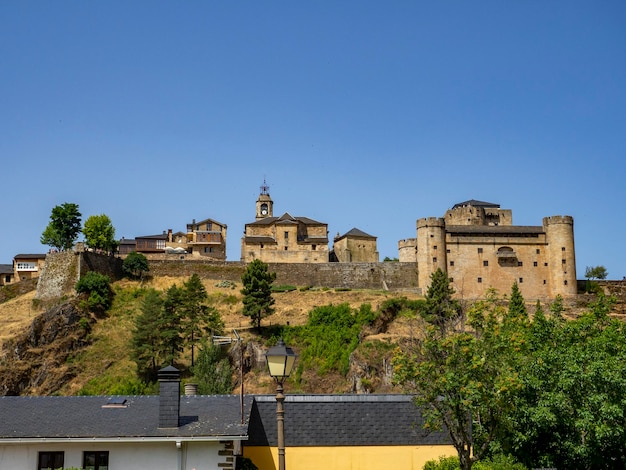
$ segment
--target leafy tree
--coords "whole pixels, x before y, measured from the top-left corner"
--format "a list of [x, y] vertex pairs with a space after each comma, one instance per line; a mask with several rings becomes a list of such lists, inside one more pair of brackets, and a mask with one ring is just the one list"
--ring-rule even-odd
[[109, 217], [103, 214], [99, 215], [92, 215], [84, 222], [83, 232], [87, 246], [95, 250], [100, 250], [106, 252], [112, 252], [116, 249], [117, 245], [115, 238], [115, 230]]
[[42, 234], [40, 240], [42, 244], [51, 246], [61, 251], [68, 250], [72, 248], [81, 230], [81, 215], [78, 209], [78, 205], [73, 203], [65, 203], [53, 208], [51, 214], [49, 223]]
[[197, 274], [193, 274], [183, 285], [182, 303], [180, 312], [183, 332], [187, 343], [191, 345], [192, 357], [191, 355], [192, 368], [194, 364], [194, 354], [195, 342], [205, 332], [213, 331], [218, 334], [222, 332], [224, 324], [216, 308], [205, 304], [209, 298], [205, 288]]
[[159, 324], [164, 313], [163, 308], [164, 301], [159, 292], [154, 289], [149, 289], [146, 293], [141, 304], [141, 313], [135, 317], [134, 328], [132, 332], [131, 349], [131, 355], [132, 359], [137, 365], [138, 374], [143, 380], [152, 381], [156, 380], [158, 375], [159, 370], [166, 354], [163, 349], [160, 330], [154, 327]]
[[600, 265], [600, 266], [591, 267], [587, 266], [585, 272], [585, 278], [593, 280], [594, 279], [602, 280], [607, 279], [608, 273], [605, 267]]
[[113, 292], [110, 286], [110, 281], [109, 277], [100, 273], [93, 271], [89, 271], [76, 283], [75, 288], [79, 294], [88, 294], [87, 302], [89, 310], [98, 313], [106, 312], [111, 307], [113, 296]]
[[502, 436], [501, 445], [529, 466], [600, 469], [626, 469], [626, 376], [623, 365], [626, 360], [626, 324], [608, 316], [612, 300], [601, 295], [588, 312], [574, 320], [565, 322], [558, 314], [545, 317], [535, 317], [528, 336], [538, 336], [543, 340], [532, 342], [527, 361], [520, 369], [520, 376], [523, 386], [517, 396], [509, 417], [512, 425], [508, 434]]
[[422, 409], [426, 427], [432, 429], [440, 429], [445, 426], [457, 451], [461, 469], [469, 470], [476, 461], [486, 456], [495, 437], [508, 426], [504, 418], [520, 385], [517, 375], [517, 351], [523, 346], [524, 340], [508, 321], [506, 313], [494, 290], [489, 290], [485, 300], [476, 303], [469, 311], [469, 321], [472, 331], [449, 332], [444, 335], [434, 326], [428, 328], [424, 339], [418, 342], [417, 347], [407, 347], [397, 350], [393, 360], [395, 382], [403, 384], [415, 394], [416, 404]]
[[459, 302], [452, 298], [454, 291], [450, 284], [450, 280], [447, 274], [439, 268], [431, 275], [431, 282], [425, 298], [425, 308], [424, 310], [426, 319], [437, 326], [443, 335], [450, 321], [459, 317], [461, 310]]
[[123, 261], [122, 267], [123, 271], [128, 277], [137, 279], [137, 278], [141, 279], [145, 274], [149, 272], [149, 264], [146, 256], [140, 253], [134, 251], [129, 253]]
[[201, 345], [196, 364], [192, 368], [194, 378], [198, 383], [198, 390], [200, 394], [228, 394], [232, 393], [232, 377], [233, 371], [228, 358], [224, 356], [220, 346], [214, 345], [202, 340]]
[[243, 289], [240, 291], [243, 295], [243, 315], [247, 316], [251, 318], [251, 324], [260, 330], [261, 320], [274, 312], [273, 306], [274, 302], [272, 295], [272, 284], [276, 278], [276, 273], [269, 272], [269, 266], [265, 263], [258, 259], [251, 262], [242, 276]]

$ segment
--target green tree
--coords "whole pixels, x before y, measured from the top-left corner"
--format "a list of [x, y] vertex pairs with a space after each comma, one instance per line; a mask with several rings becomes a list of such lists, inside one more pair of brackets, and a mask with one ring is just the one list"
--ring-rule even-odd
[[223, 322], [216, 308], [206, 304], [208, 297], [206, 290], [200, 278], [197, 274], [193, 274], [183, 285], [182, 302], [180, 310], [182, 330], [187, 342], [191, 347], [191, 364], [193, 368], [195, 360], [194, 354], [195, 342], [206, 332], [212, 331], [216, 334], [220, 334], [223, 330]]
[[161, 350], [164, 355], [164, 361], [163, 365], [172, 365], [174, 364], [183, 348], [183, 341], [181, 335], [182, 330], [181, 321], [182, 310], [184, 295], [184, 290], [173, 284], [166, 292], [163, 308], [163, 313], [155, 326], [160, 332], [160, 338]]
[[101, 314], [107, 311], [111, 306], [113, 298], [113, 292], [110, 285], [110, 281], [109, 277], [100, 273], [93, 271], [89, 271], [76, 283], [75, 288], [78, 294], [87, 294], [87, 304], [90, 311]]
[[115, 239], [115, 230], [109, 217], [103, 214], [99, 215], [92, 215], [84, 222], [83, 232], [87, 246], [93, 249], [111, 253], [117, 248], [117, 242]]
[[240, 291], [243, 295], [243, 315], [250, 317], [252, 325], [260, 330], [261, 320], [273, 313], [274, 300], [272, 296], [272, 284], [276, 278], [276, 273], [271, 273], [267, 264], [258, 259], [251, 262], [242, 276], [243, 289]]
[[425, 298], [425, 319], [438, 327], [442, 335], [443, 335], [451, 320], [458, 318], [461, 313], [461, 308], [459, 302], [452, 298], [454, 291], [447, 273], [439, 268], [431, 275], [431, 282]]
[[192, 370], [194, 378], [198, 383], [198, 390], [200, 394], [228, 394], [232, 393], [232, 378], [233, 370], [230, 364], [228, 357], [224, 355], [220, 346], [211, 344], [204, 340], [201, 343], [197, 361]]
[[122, 269], [126, 276], [136, 279], [142, 279], [144, 275], [149, 272], [149, 264], [146, 256], [140, 253], [134, 251], [129, 253], [123, 261]]
[[587, 266], [585, 272], [585, 278], [593, 280], [594, 279], [603, 280], [607, 278], [608, 274], [607, 269], [603, 266], [600, 265], [592, 267]]
[[512, 425], [508, 434], [502, 436], [502, 446], [530, 466], [595, 469], [626, 469], [626, 376], [623, 365], [626, 360], [626, 326], [622, 321], [608, 317], [612, 300], [601, 295], [588, 311], [575, 320], [565, 321], [558, 314], [535, 318], [528, 333], [529, 337], [540, 337], [541, 341], [532, 342], [527, 361], [519, 370], [523, 386], [516, 398], [509, 417]]
[[515, 282], [512, 286], [508, 309], [508, 316], [511, 321], [521, 322], [524, 323], [528, 321], [528, 315], [524, 299], [519, 289], [517, 282]]
[[457, 451], [461, 469], [469, 470], [476, 461], [486, 456], [495, 437], [507, 427], [505, 416], [511, 406], [512, 398], [520, 386], [516, 370], [518, 366], [516, 356], [524, 341], [508, 322], [506, 312], [494, 291], [489, 289], [485, 300], [475, 303], [467, 314], [472, 331], [449, 331], [444, 335], [436, 328], [430, 325], [423, 339], [418, 342], [416, 347], [409, 345], [397, 350], [393, 360], [395, 382], [402, 384], [414, 393], [416, 403], [422, 410], [426, 428], [439, 429], [445, 426]]
[[141, 303], [141, 313], [135, 317], [131, 343], [131, 358], [137, 365], [138, 374], [141, 379], [150, 382], [157, 380], [158, 370], [160, 369], [166, 355], [163, 349], [160, 330], [154, 327], [160, 323], [164, 312], [163, 307], [164, 302], [162, 297], [159, 292], [154, 289], [148, 289]]
[[50, 221], [41, 236], [40, 242], [45, 245], [51, 246], [61, 251], [68, 250], [72, 248], [81, 230], [81, 215], [78, 209], [78, 205], [73, 203], [64, 203], [53, 208], [50, 217]]

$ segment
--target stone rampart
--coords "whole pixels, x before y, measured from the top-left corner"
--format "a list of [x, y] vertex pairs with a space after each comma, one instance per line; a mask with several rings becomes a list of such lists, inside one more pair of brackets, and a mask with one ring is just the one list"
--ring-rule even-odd
[[[269, 263], [269, 270], [277, 274], [275, 285], [288, 285], [337, 288], [407, 290], [417, 290], [417, 266], [413, 263], [385, 262], [377, 263]], [[181, 259], [177, 260], [149, 260], [150, 275], [157, 276], [190, 276], [195, 273], [203, 279], [224, 280], [239, 282], [247, 264], [242, 262], [210, 262], [198, 260]]]

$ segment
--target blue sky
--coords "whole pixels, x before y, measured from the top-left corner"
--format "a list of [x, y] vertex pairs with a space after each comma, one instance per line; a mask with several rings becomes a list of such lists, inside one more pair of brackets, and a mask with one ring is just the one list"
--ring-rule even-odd
[[67, 202], [77, 203], [85, 221], [91, 215], [108, 214], [119, 238], [182, 230], [193, 219], [213, 218], [228, 225], [227, 259], [237, 261], [245, 223], [253, 221], [260, 186], [266, 178], [277, 215], [305, 216], [328, 223], [330, 238], [356, 227], [377, 237], [380, 256], [397, 257], [397, 240], [414, 237], [416, 218], [442, 215], [456, 203], [470, 199], [492, 202], [512, 211], [515, 225], [540, 225], [546, 215], [574, 216], [578, 278], [584, 278], [585, 266], [605, 265], [612, 280], [626, 276], [624, 185], [626, 161], [626, 2], [620, 1], [358, 1], [306, 2], [128, 1], [86, 2], [0, 1], [0, 170], [5, 194], [0, 209], [0, 263], [10, 263], [15, 254], [48, 251], [39, 241], [54, 206]]

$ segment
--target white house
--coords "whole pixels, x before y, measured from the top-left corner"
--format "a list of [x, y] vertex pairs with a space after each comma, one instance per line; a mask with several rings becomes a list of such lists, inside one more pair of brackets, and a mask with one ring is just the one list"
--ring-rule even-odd
[[0, 468], [10, 470], [42, 470], [74, 467], [89, 470], [121, 469], [126, 470], [194, 470], [235, 469], [234, 449], [240, 447], [240, 441], [247, 439], [247, 424], [251, 402], [235, 395], [205, 396], [181, 396], [179, 371], [172, 367], [167, 367], [159, 372], [160, 396], [104, 397], [100, 396], [74, 397], [0, 397]]

